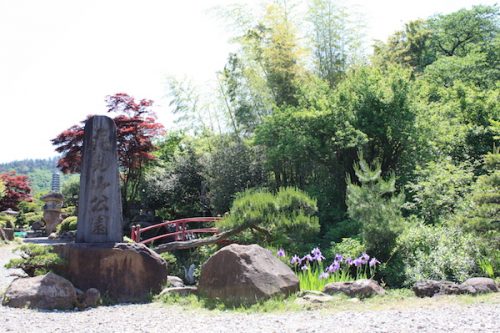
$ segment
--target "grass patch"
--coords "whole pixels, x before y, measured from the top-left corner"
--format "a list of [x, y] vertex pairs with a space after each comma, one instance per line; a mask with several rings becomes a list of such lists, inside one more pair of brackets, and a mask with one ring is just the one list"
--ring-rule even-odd
[[156, 301], [160, 302], [166, 305], [176, 305], [184, 308], [199, 309], [204, 309], [212, 311], [230, 311], [248, 313], [255, 313], [282, 312], [303, 310], [303, 308], [299, 305], [295, 303], [296, 296], [292, 295], [287, 298], [281, 297], [277, 297], [262, 301], [252, 305], [235, 305], [227, 304], [217, 299], [210, 299], [192, 295], [187, 296], [171, 295], [165, 296], [157, 297]]
[[218, 300], [207, 299], [193, 295], [184, 297], [176, 295], [157, 297], [155, 300], [165, 305], [172, 305], [179, 306], [185, 309], [193, 309], [215, 311], [230, 311], [246, 313], [275, 313], [295, 311], [302, 311], [317, 310], [325, 312], [356, 311], [362, 312], [365, 311], [400, 310], [418, 308], [428, 308], [455, 305], [492, 304], [500, 304], [500, 293], [493, 293], [475, 296], [469, 295], [452, 295], [440, 296], [432, 298], [417, 298], [410, 289], [393, 289], [387, 290], [385, 295], [362, 299], [350, 298], [344, 295], [334, 295], [332, 301], [320, 304], [310, 304], [297, 302], [298, 297], [294, 294], [287, 298], [280, 297], [274, 298], [251, 305], [244, 305], [236, 306], [226, 304]]

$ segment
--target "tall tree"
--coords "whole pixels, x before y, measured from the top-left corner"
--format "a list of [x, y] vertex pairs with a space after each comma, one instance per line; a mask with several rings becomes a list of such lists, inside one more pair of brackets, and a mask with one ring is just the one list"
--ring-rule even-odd
[[[155, 159], [152, 153], [155, 149], [154, 140], [164, 133], [163, 125], [157, 122], [154, 114], [151, 109], [153, 101], [145, 99], [136, 102], [134, 98], [124, 93], [119, 93], [106, 98], [108, 111], [119, 114], [113, 118], [117, 128], [117, 143], [120, 172], [122, 184], [121, 191], [124, 208], [124, 213], [128, 218], [130, 205], [137, 197], [140, 183], [145, 168], [149, 162]], [[58, 163], [58, 167], [65, 173], [75, 173], [80, 172], [85, 120], [79, 125], [75, 125], [59, 134], [52, 142], [56, 147], [56, 151], [63, 154]]]
[[312, 30], [311, 37], [312, 46], [316, 69], [318, 75], [329, 83], [330, 87], [334, 87], [341, 79], [350, 64], [357, 62], [361, 46], [361, 27], [350, 22], [350, 17], [347, 9], [333, 0], [311, 0], [307, 18], [311, 25]]

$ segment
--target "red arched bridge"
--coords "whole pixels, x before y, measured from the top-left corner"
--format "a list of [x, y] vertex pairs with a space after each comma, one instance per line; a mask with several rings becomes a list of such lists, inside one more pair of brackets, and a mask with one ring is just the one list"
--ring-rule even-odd
[[[185, 241], [198, 238], [200, 234], [209, 234], [213, 235], [219, 233], [219, 229], [215, 227], [195, 228], [188, 229], [194, 224], [199, 223], [215, 222], [214, 223], [222, 219], [219, 217], [195, 217], [193, 218], [187, 218], [169, 221], [165, 221], [161, 223], [142, 228], [140, 225], [132, 226], [131, 233], [131, 239], [135, 242], [145, 244], [164, 239], [170, 241]], [[155, 236], [144, 239], [141, 236], [147, 232], [151, 235], [152, 234]]]

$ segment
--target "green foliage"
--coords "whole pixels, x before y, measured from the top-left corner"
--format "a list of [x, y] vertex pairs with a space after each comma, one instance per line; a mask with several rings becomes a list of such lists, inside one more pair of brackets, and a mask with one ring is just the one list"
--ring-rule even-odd
[[425, 223], [434, 224], [443, 222], [450, 218], [450, 216], [465, 205], [468, 197], [472, 190], [471, 186], [473, 181], [473, 169], [471, 163], [463, 163], [456, 165], [449, 159], [445, 159], [437, 162], [430, 162], [423, 168], [417, 168], [415, 181], [405, 186], [410, 190], [411, 201], [406, 203], [405, 207], [425, 221]]
[[176, 257], [173, 253], [169, 252], [164, 252], [159, 255], [167, 262], [169, 275], [177, 276], [182, 278], [183, 274], [183, 270]]
[[43, 203], [41, 200], [37, 199], [29, 202], [27, 201], [23, 201], [19, 203], [18, 207], [20, 212], [25, 213], [38, 213], [42, 211], [42, 207]]
[[361, 242], [361, 241], [355, 238], [342, 238], [341, 242], [335, 243], [332, 242], [332, 244], [330, 252], [332, 255], [337, 254], [341, 254], [345, 258], [358, 258], [361, 254], [366, 252], [366, 248]]
[[62, 187], [61, 192], [64, 198], [64, 206], [67, 207], [69, 206], [78, 207], [78, 199], [80, 187], [80, 182], [79, 177], [76, 176], [63, 183]]
[[386, 68], [368, 67], [363, 67], [357, 70], [349, 72], [344, 81], [339, 85], [336, 98], [338, 106], [352, 115], [352, 126], [366, 135], [368, 141], [362, 149], [368, 160], [380, 159], [381, 167], [384, 174], [393, 171], [400, 173], [408, 173], [413, 167], [419, 156], [415, 153], [415, 149], [420, 146], [420, 132], [415, 123], [417, 109], [410, 99], [412, 90], [411, 72], [399, 66], [390, 65]]
[[195, 269], [194, 276], [196, 279], [200, 276], [201, 266], [219, 249], [217, 245], [209, 245], [190, 249], [183, 250], [179, 250], [172, 252], [166, 252], [159, 254], [163, 259], [167, 261], [169, 274], [183, 278], [185, 277], [185, 269], [188, 269], [192, 264], [195, 265]]
[[237, 193], [256, 186], [262, 186], [265, 182], [265, 175], [258, 150], [241, 140], [228, 137], [221, 137], [216, 144], [208, 158], [207, 172], [207, 183], [210, 190], [209, 199], [215, 214], [223, 214], [228, 211]]
[[43, 216], [43, 213], [41, 212], [32, 212], [28, 213], [24, 213], [24, 225], [30, 227], [34, 222], [38, 222], [42, 220]]
[[76, 231], [77, 229], [77, 216], [70, 216], [66, 218], [59, 224], [58, 224], [56, 228], [58, 234], [59, 233], [69, 231]]
[[360, 22], [353, 18], [344, 6], [339, 5], [337, 1], [329, 0], [314, 0], [309, 2], [309, 7], [307, 15], [307, 20], [311, 26], [310, 32], [314, 61], [317, 73], [323, 79], [329, 83], [330, 87], [334, 87], [339, 82], [349, 66], [358, 61], [361, 46], [360, 25], [353, 25], [352, 22]]
[[361, 233], [361, 229], [362, 225], [359, 221], [350, 219], [345, 219], [329, 227], [329, 228], [324, 234], [323, 239], [328, 243], [337, 243], [343, 241], [343, 239], [348, 238], [359, 236]]
[[402, 261], [404, 265], [404, 279], [406, 285], [411, 285], [417, 281], [425, 279], [444, 280], [448, 280], [461, 282], [477, 273], [478, 269], [477, 265], [481, 257], [480, 248], [475, 238], [472, 234], [466, 233], [457, 228], [440, 226], [426, 226], [422, 224], [415, 224], [404, 231], [398, 238], [395, 253]]
[[472, 197], [473, 207], [467, 215], [465, 228], [480, 234], [494, 242], [500, 241], [500, 153], [500, 149], [496, 148], [493, 153], [485, 155], [484, 162], [487, 173], [478, 178], [473, 190]]
[[361, 185], [354, 184], [350, 178], [347, 179], [348, 183], [347, 190], [347, 199], [348, 213], [351, 218], [358, 221], [362, 224], [362, 230], [361, 235], [367, 252], [383, 261], [387, 261], [394, 246], [397, 237], [402, 230], [404, 221], [401, 212], [401, 208], [404, 201], [403, 194], [395, 195], [395, 179], [392, 175], [388, 180], [384, 180], [381, 176], [381, 166], [376, 163], [372, 168], [360, 155], [360, 161], [355, 167], [355, 173]]
[[315, 213], [317, 212], [316, 201], [300, 190], [292, 188], [280, 188], [276, 194], [263, 190], [248, 190], [240, 194], [233, 203], [230, 213], [220, 224], [223, 229], [232, 229], [246, 224], [249, 228], [236, 236], [237, 241], [245, 243], [258, 243], [262, 246], [284, 247], [293, 252], [297, 252], [312, 242], [319, 231], [319, 223]]
[[203, 216], [208, 209], [208, 204], [206, 196], [205, 181], [203, 174], [204, 167], [201, 163], [200, 158], [191, 145], [187, 145], [183, 151], [179, 151], [169, 163], [162, 168], [158, 167], [151, 170], [146, 176], [142, 186], [142, 202], [148, 207], [152, 209], [163, 209], [163, 218], [172, 219], [184, 217]]
[[320, 274], [325, 271], [322, 264], [317, 265], [307, 266], [306, 265], [307, 269], [296, 272], [300, 285], [300, 289], [304, 290], [323, 291], [325, 286], [330, 283], [337, 282], [343, 282], [357, 280], [351, 276], [350, 276], [348, 267], [341, 269], [325, 278], [320, 278]]
[[16, 218], [12, 216], [6, 214], [0, 213], [0, 228], [14, 228], [15, 224]]
[[7, 268], [18, 268], [23, 270], [27, 275], [31, 277], [39, 275], [43, 275], [52, 270], [55, 266], [63, 264], [64, 262], [57, 254], [53, 252], [53, 248], [51, 246], [47, 246], [29, 243], [26, 243], [13, 250], [19, 253], [21, 258], [15, 258], [10, 260], [5, 266]]

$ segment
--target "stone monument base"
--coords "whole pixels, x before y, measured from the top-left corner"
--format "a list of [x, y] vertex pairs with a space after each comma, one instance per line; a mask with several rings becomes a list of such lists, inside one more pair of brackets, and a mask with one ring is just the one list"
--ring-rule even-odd
[[99, 290], [103, 296], [108, 298], [113, 302], [136, 302], [147, 301], [151, 295], [160, 293], [167, 280], [167, 264], [159, 255], [141, 244], [133, 243], [71, 243], [54, 246], [55, 251], [65, 260], [65, 264], [57, 269], [56, 273], [71, 281], [77, 288], [84, 290], [95, 288]]

